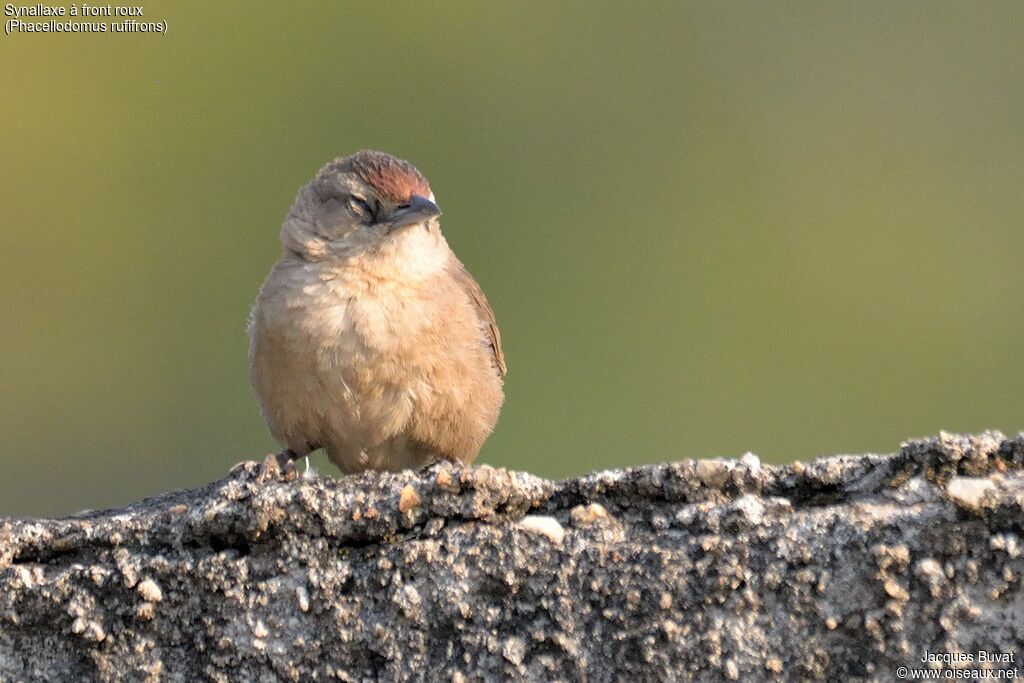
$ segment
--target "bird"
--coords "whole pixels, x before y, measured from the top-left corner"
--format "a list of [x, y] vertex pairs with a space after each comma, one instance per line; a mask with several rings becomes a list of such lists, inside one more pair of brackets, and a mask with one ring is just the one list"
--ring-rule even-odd
[[248, 321], [250, 381], [267, 428], [284, 449], [267, 458], [283, 468], [321, 448], [342, 473], [415, 469], [445, 460], [471, 464], [495, 427], [504, 399], [503, 383], [507, 368], [495, 315], [480, 285], [450, 248], [439, 227], [442, 213], [426, 178], [410, 163], [380, 151], [362, 150], [324, 165], [310, 182], [300, 188], [279, 232], [283, 251], [259, 291]]

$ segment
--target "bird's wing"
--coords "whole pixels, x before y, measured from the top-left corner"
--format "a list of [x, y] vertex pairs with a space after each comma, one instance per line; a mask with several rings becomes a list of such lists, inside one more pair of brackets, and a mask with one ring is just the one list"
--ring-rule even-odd
[[478, 317], [487, 336], [487, 340], [492, 350], [494, 365], [500, 376], [503, 377], [508, 373], [501, 345], [500, 333], [497, 324], [494, 313], [481, 288], [459, 259], [453, 255], [449, 264], [449, 272], [458, 284], [474, 307]]

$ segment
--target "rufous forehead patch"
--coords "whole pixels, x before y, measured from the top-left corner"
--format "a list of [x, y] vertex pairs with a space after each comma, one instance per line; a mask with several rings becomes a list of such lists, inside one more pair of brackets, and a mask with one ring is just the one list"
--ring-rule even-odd
[[371, 150], [363, 150], [349, 157], [352, 169], [364, 183], [374, 188], [382, 197], [394, 202], [406, 202], [412, 194], [428, 197], [432, 194], [427, 180], [413, 165], [388, 154]]

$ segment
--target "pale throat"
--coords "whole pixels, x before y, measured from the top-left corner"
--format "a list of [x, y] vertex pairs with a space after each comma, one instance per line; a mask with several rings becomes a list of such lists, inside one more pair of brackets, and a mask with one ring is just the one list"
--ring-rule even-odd
[[333, 263], [329, 266], [331, 277], [353, 284], [363, 281], [390, 289], [397, 287], [415, 286], [434, 277], [445, 270], [450, 258], [450, 250], [437, 225], [418, 224], [407, 226], [388, 236], [376, 247], [348, 258], [340, 263]]
[[385, 241], [377, 255], [377, 265], [383, 270], [389, 271], [389, 275], [401, 280], [422, 280], [432, 277], [446, 268], [449, 258], [449, 247], [437, 227], [426, 224], [418, 224], [405, 227]]

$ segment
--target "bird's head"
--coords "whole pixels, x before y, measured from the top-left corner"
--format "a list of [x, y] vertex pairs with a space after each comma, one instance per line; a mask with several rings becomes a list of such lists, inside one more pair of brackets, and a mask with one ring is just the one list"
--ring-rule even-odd
[[402, 234], [415, 229], [438, 234], [441, 211], [435, 202], [427, 180], [412, 164], [382, 152], [363, 150], [350, 156], [336, 160], [323, 167], [312, 181], [300, 189], [292, 208], [281, 229], [281, 239], [286, 247], [306, 259], [317, 260], [334, 257], [343, 258], [377, 250], [397, 241]]

